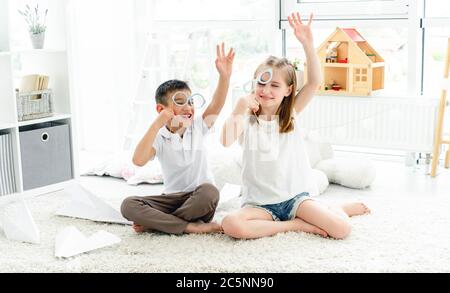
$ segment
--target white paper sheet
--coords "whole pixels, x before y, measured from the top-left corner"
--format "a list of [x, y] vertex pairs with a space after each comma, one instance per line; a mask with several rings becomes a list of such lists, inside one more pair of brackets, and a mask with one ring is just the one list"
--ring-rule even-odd
[[110, 233], [103, 230], [97, 232], [89, 237], [87, 237], [80, 232], [77, 228], [73, 226], [69, 226], [60, 231], [56, 237], [55, 242], [55, 256], [61, 258], [66, 258], [70, 257], [101, 248], [113, 245], [121, 242], [120, 238]]
[[122, 216], [120, 212], [115, 209], [105, 202], [100, 198], [76, 182], [75, 184], [65, 188], [65, 191], [71, 195], [71, 201], [65, 206], [56, 212], [56, 215], [87, 219], [100, 222], [116, 223], [132, 225], [132, 222], [128, 221]]
[[38, 244], [40, 243], [40, 232], [25, 201], [21, 199], [4, 206], [2, 206], [2, 210], [0, 220], [1, 225], [7, 238], [7, 239], [17, 241]]

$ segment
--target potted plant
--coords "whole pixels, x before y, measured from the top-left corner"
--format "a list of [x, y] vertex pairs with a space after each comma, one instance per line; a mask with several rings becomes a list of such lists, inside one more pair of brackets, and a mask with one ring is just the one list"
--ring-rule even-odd
[[42, 49], [44, 45], [46, 26], [46, 21], [48, 10], [47, 8], [43, 14], [39, 10], [39, 3], [33, 9], [27, 4], [24, 10], [17, 10], [24, 18], [28, 25], [31, 41], [32, 45], [34, 49]]

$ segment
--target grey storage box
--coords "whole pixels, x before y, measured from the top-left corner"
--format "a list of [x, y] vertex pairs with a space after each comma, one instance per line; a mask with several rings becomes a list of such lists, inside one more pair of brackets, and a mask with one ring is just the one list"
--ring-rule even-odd
[[72, 165], [70, 133], [69, 125], [55, 122], [48, 122], [27, 126], [21, 127], [19, 131], [23, 179], [24, 190], [32, 189], [69, 180], [73, 178], [72, 171]]

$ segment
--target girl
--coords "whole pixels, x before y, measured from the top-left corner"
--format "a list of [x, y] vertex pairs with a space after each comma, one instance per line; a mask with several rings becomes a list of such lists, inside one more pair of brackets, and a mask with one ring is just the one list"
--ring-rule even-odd
[[307, 82], [296, 96], [296, 73], [293, 65], [285, 58], [270, 57], [258, 67], [255, 73], [256, 84], [253, 93], [240, 99], [237, 103], [233, 112], [224, 125], [221, 136], [221, 143], [225, 146], [230, 146], [237, 138], [243, 148], [242, 187], [243, 208], [225, 217], [222, 223], [223, 230], [227, 235], [237, 238], [256, 238], [273, 235], [280, 232], [301, 231], [318, 234], [324, 237], [330, 236], [337, 239], [342, 239], [349, 235], [351, 228], [347, 217], [368, 213], [369, 209], [363, 203], [350, 203], [334, 207], [329, 207], [312, 199], [310, 195], [317, 193], [317, 189], [306, 152], [301, 130], [295, 118], [309, 103], [321, 82], [320, 64], [314, 48], [311, 28], [312, 14], [307, 25], [302, 23], [299, 13], [287, 17], [296, 37], [303, 46], [307, 61]]

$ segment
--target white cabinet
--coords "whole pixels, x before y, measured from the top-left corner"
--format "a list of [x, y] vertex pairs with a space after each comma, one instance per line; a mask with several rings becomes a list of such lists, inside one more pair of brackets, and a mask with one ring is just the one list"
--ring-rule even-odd
[[[29, 174], [28, 170], [23, 170], [27, 165], [23, 160], [21, 150], [27, 142], [21, 138], [20, 132], [25, 131], [31, 127], [39, 128], [51, 123], [67, 125], [70, 135], [69, 143], [72, 180], [77, 175], [75, 147], [73, 102], [71, 93], [70, 66], [68, 50], [68, 37], [70, 30], [67, 22], [70, 2], [66, 0], [44, 0], [40, 1], [8, 0], [0, 0], [0, 134], [10, 134], [12, 145], [11, 151], [13, 160], [10, 173], [14, 174], [15, 192], [28, 191], [24, 187], [24, 174]], [[15, 89], [19, 87], [21, 76], [36, 74], [49, 76], [49, 87], [53, 92], [54, 114], [50, 117], [25, 121], [18, 121]], [[26, 23], [23, 16], [19, 14], [18, 9], [23, 10], [29, 2], [32, 9], [39, 2], [39, 9], [48, 9], [46, 35], [43, 49], [33, 49], [30, 39]], [[57, 190], [64, 186], [66, 182], [53, 182], [37, 189], [30, 190], [33, 194]], [[46, 174], [37, 174], [45, 178]], [[39, 156], [38, 152], [33, 156]]]

